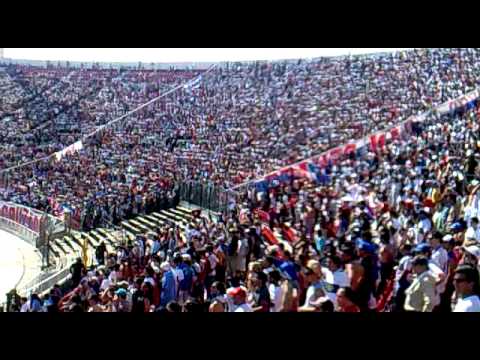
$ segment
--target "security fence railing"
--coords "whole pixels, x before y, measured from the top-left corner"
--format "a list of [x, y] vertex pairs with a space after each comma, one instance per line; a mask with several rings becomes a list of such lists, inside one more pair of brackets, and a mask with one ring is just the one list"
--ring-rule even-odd
[[195, 181], [189, 181], [181, 184], [179, 189], [180, 195], [180, 199], [187, 202], [216, 213], [223, 213], [228, 210], [229, 201], [232, 201], [232, 194], [220, 186], [209, 183], [203, 183]]

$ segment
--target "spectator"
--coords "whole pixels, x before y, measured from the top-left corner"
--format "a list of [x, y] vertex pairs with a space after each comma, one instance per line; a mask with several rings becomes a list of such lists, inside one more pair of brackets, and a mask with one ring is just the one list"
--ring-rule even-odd
[[171, 268], [170, 264], [167, 262], [163, 262], [160, 267], [162, 273], [162, 277], [161, 284], [162, 282], [161, 296], [161, 300], [160, 305], [163, 306], [176, 299], [176, 294], [175, 275]]
[[412, 268], [413, 272], [416, 276], [409, 288], [406, 291], [406, 298], [404, 307], [406, 311], [425, 312], [432, 312], [435, 305], [435, 299], [436, 295], [435, 287], [436, 279], [431, 273], [428, 268], [428, 259], [423, 256], [416, 256], [412, 262]]
[[456, 293], [458, 299], [453, 312], [480, 312], [480, 287], [478, 271], [474, 268], [467, 265], [463, 265], [456, 269], [455, 274], [453, 279]]
[[360, 307], [355, 304], [353, 300], [355, 296], [352, 290], [348, 287], [346, 287], [338, 289], [336, 296], [337, 304], [337, 311], [340, 312], [360, 312]]
[[342, 268], [342, 264], [340, 258], [335, 255], [327, 255], [327, 267], [322, 267], [322, 271], [324, 282], [325, 290], [325, 294], [335, 306], [336, 302], [336, 294], [339, 288], [344, 287], [349, 287], [349, 282], [347, 276], [345, 272]]
[[81, 279], [83, 275], [86, 271], [85, 265], [83, 263], [81, 258], [77, 258], [76, 262], [70, 266], [70, 273], [72, 274], [72, 278], [71, 278], [73, 285], [73, 287], [75, 287], [79, 284]]
[[247, 293], [245, 290], [240, 287], [237, 287], [233, 289], [227, 294], [233, 298], [233, 302], [234, 308], [230, 311], [237, 312], [253, 312], [253, 311], [252, 307], [248, 304], [246, 303]]
[[272, 312], [280, 312], [282, 305], [283, 290], [281, 284], [281, 276], [278, 270], [272, 270], [268, 275], [270, 280], [269, 291], [272, 306], [270, 310]]

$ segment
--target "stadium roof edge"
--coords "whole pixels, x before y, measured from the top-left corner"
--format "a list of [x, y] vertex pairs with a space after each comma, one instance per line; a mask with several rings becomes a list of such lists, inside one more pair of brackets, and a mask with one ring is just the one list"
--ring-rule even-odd
[[36, 60], [20, 59], [4, 58], [0, 59], [0, 66], [12, 64], [27, 65], [43, 67], [50, 65], [54, 65], [74, 67], [79, 67], [83, 64], [84, 67], [89, 68], [95, 66], [99, 68], [138, 68], [139, 64], [143, 69], [206, 69], [213, 65], [222, 66], [228, 65], [226, 64], [264, 62], [296, 62], [300, 60], [312, 60], [325, 58], [334, 59], [338, 59], [348, 57], [359, 58], [383, 56], [397, 52], [406, 52], [414, 50], [414, 48], [407, 50], [403, 49], [387, 52], [376, 52], [338, 55], [332, 56], [327, 56], [309, 57], [293, 59], [259, 60], [232, 61], [206, 62], [177, 62], [173, 63], [151, 62], [93, 62], [45, 60]]

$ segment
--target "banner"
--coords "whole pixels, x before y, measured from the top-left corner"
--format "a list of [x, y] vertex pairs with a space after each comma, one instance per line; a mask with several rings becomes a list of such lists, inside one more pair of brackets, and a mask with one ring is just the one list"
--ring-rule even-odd
[[60, 161], [64, 156], [68, 155], [72, 155], [74, 152], [79, 151], [82, 149], [83, 149], [83, 145], [82, 141], [77, 141], [77, 142], [54, 154], [57, 161]]
[[0, 201], [0, 216], [23, 226], [36, 233], [40, 233], [40, 226], [42, 215], [28, 208], [9, 203], [4, 202]]
[[[371, 134], [355, 142], [342, 145], [326, 151], [323, 153], [277, 170], [255, 180], [240, 184], [230, 189], [231, 190], [247, 185], [252, 182], [257, 183], [261, 182], [268, 187], [268, 183], [274, 180], [283, 181], [281, 174], [294, 174], [301, 177], [311, 178], [315, 178], [311, 166], [305, 167], [306, 164], [312, 163], [317, 167], [321, 169], [335, 163], [340, 158], [351, 153], [360, 154], [365, 153], [365, 147], [374, 152], [381, 148], [385, 147], [386, 140], [395, 140], [412, 132], [412, 122], [424, 122], [431, 112], [427, 111], [419, 115], [410, 117], [404, 121], [386, 130]], [[434, 108], [433, 111], [441, 115], [451, 112], [466, 106], [472, 106], [480, 96], [480, 90], [475, 90], [458, 98], [444, 103]]]

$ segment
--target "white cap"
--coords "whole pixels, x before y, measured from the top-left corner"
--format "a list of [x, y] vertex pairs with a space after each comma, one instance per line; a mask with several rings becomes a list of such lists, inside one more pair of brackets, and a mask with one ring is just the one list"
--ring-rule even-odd
[[453, 239], [453, 236], [450, 234], [448, 234], [446, 235], [441, 239], [445, 242], [447, 242]]
[[170, 262], [163, 262], [160, 266], [161, 270], [166, 271], [170, 271], [171, 267], [169, 263]]
[[464, 247], [464, 250], [470, 254], [474, 256], [478, 259], [480, 259], [480, 247], [476, 245], [471, 245], [473, 246]]

